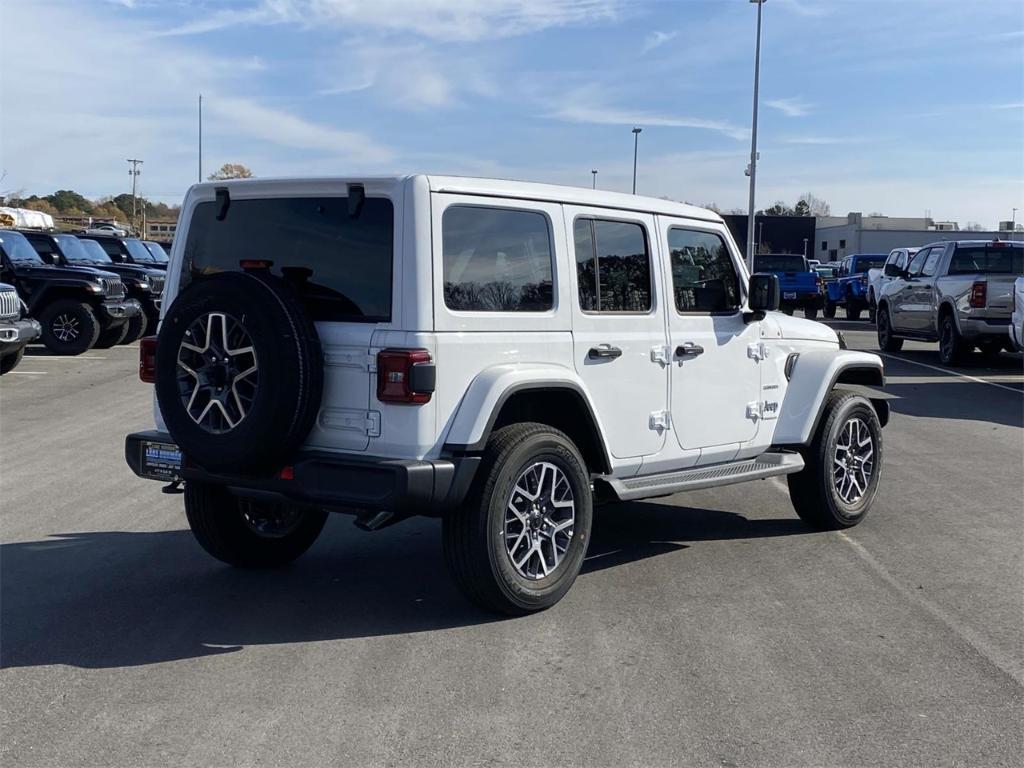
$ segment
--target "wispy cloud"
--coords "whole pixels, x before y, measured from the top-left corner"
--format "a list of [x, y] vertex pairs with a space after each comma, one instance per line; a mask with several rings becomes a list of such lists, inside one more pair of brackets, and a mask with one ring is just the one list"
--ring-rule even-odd
[[846, 143], [848, 139], [839, 137], [817, 136], [795, 136], [782, 139], [783, 143], [795, 145], [833, 145], [842, 143]]
[[810, 105], [802, 99], [797, 97], [790, 98], [770, 99], [764, 102], [766, 106], [777, 110], [789, 117], [802, 117], [810, 114]]
[[748, 139], [749, 131], [730, 122], [687, 116], [667, 115], [641, 111], [632, 111], [615, 108], [577, 104], [565, 106], [553, 112], [551, 116], [564, 121], [602, 125], [628, 125], [642, 127], [659, 127], [708, 130], [722, 134], [738, 140]]
[[1008, 103], [1004, 103], [991, 105], [993, 109], [1008, 110], [1019, 110], [1024, 109], [1024, 102], [1012, 102]]
[[642, 47], [641, 52], [645, 54], [650, 52], [676, 37], [679, 31], [674, 31], [668, 32], [659, 30], [655, 30], [647, 36]]

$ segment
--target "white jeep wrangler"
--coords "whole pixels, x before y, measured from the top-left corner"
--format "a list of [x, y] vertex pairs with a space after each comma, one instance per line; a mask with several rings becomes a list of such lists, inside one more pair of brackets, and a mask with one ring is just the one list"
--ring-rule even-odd
[[329, 511], [353, 513], [360, 527], [375, 530], [415, 514], [442, 517], [445, 559], [455, 580], [468, 597], [486, 609], [522, 614], [551, 606], [567, 592], [580, 570], [590, 539], [594, 501], [632, 500], [786, 474], [795, 512], [815, 529], [855, 526], [866, 515], [879, 485], [886, 406], [880, 357], [846, 349], [841, 337], [823, 324], [780, 315], [777, 278], [748, 274], [722, 218], [711, 211], [658, 199], [531, 183], [419, 175], [385, 178], [232, 181], [196, 185], [187, 193], [171, 257], [159, 334], [142, 342], [140, 376], [155, 383], [155, 430], [127, 436], [126, 459], [136, 474], [184, 486], [186, 515], [198, 542], [217, 559], [242, 567], [278, 566], [292, 560], [314, 543]]

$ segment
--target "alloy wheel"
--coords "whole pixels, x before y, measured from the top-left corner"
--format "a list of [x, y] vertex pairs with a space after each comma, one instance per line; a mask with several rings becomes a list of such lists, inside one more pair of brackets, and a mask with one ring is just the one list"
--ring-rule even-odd
[[846, 504], [855, 504], [867, 493], [875, 467], [875, 449], [873, 436], [865, 421], [858, 417], [852, 417], [842, 425], [835, 445], [833, 465], [833, 481], [836, 492]]
[[252, 340], [242, 323], [227, 313], [211, 312], [196, 319], [186, 331], [179, 347], [177, 359], [177, 380], [181, 402], [192, 421], [211, 434], [222, 434], [230, 431], [243, 421], [251, 409], [256, 397], [259, 381], [258, 363]]
[[503, 530], [506, 551], [513, 568], [522, 576], [531, 580], [539, 580], [552, 574], [564, 560], [572, 540], [575, 520], [575, 500], [572, 487], [565, 473], [552, 462], [534, 462], [522, 472], [513, 487], [506, 508]]
[[51, 326], [54, 336], [60, 341], [65, 343], [72, 342], [78, 339], [81, 332], [79, 319], [68, 313], [62, 313], [53, 319]]

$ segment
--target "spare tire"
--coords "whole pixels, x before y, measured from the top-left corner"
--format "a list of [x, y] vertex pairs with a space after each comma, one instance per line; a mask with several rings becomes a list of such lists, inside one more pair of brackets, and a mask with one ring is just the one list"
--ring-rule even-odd
[[323, 358], [317, 330], [296, 294], [282, 281], [266, 272], [248, 273], [224, 272], [196, 280], [180, 294], [165, 314], [157, 340], [155, 385], [158, 404], [167, 429], [188, 460], [208, 470], [235, 473], [270, 473], [287, 463], [306, 438], [319, 411], [323, 384]]

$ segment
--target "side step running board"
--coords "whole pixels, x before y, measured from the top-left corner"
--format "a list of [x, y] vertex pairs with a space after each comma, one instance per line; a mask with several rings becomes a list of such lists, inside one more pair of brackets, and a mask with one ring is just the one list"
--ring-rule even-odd
[[652, 475], [645, 475], [628, 478], [604, 478], [622, 501], [667, 495], [683, 491], [694, 490], [795, 473], [804, 468], [803, 457], [797, 453], [782, 453], [768, 452], [755, 458], [738, 461]]

